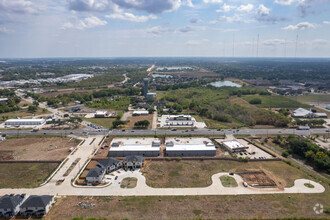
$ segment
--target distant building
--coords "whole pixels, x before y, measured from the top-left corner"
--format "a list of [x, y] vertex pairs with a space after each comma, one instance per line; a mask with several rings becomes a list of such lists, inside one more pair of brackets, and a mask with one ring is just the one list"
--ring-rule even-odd
[[109, 116], [107, 115], [109, 115], [107, 111], [96, 111], [96, 112], [94, 116], [96, 118], [105, 118]]
[[128, 156], [124, 159], [123, 164], [124, 162], [124, 166], [126, 169], [130, 169], [141, 168], [144, 164], [145, 160], [142, 156], [134, 155], [130, 155], [132, 156]]
[[0, 198], [0, 218], [13, 218], [19, 211], [20, 206], [22, 203], [25, 197], [25, 194], [17, 195], [12, 194], [10, 195], [4, 195], [4, 196]]
[[327, 118], [327, 114], [325, 113], [314, 113], [310, 110], [308, 110], [301, 108], [297, 108], [299, 109], [294, 110], [292, 114], [292, 117], [297, 118]]
[[10, 120], [5, 121], [5, 125], [17, 126], [24, 125], [40, 125], [46, 122], [45, 121], [44, 119], [8, 119]]
[[38, 195], [31, 195], [26, 199], [20, 207], [20, 214], [25, 217], [30, 217], [32, 216], [40, 218], [41, 217], [48, 213], [48, 212], [54, 203], [55, 203], [54, 196], [46, 195], [36, 196]]
[[138, 111], [133, 111], [133, 116], [148, 115], [149, 115], [149, 111], [145, 110], [140, 110]]
[[215, 146], [212, 142], [212, 141], [206, 138], [168, 138], [166, 142], [165, 156], [215, 156], [216, 154], [216, 150]]
[[248, 146], [244, 146], [244, 145], [235, 140], [231, 141], [226, 141], [222, 142], [222, 144], [228, 151], [232, 152], [236, 152], [243, 151], [249, 148]]
[[0, 98], [0, 103], [5, 104], [7, 103], [8, 99], [9, 98]]
[[146, 98], [148, 91], [149, 79], [148, 78], [144, 78], [143, 80], [144, 84], [144, 95]]
[[156, 93], [147, 93], [146, 96], [147, 99], [151, 100], [155, 98], [156, 97]]
[[186, 126], [193, 127], [195, 123], [196, 120], [192, 117], [189, 115], [171, 115], [167, 117], [165, 121], [165, 126]]

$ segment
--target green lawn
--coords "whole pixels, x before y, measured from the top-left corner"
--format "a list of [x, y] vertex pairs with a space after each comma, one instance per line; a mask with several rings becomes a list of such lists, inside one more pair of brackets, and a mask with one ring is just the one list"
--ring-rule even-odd
[[112, 122], [116, 119], [114, 118], [84, 118], [84, 120], [90, 122], [94, 124], [99, 125], [105, 128], [110, 128], [112, 126]]
[[59, 165], [56, 163], [0, 163], [0, 188], [34, 188], [39, 186], [55, 169]]
[[323, 95], [309, 95], [297, 96], [291, 97], [291, 99], [301, 102], [330, 102], [330, 96], [329, 94], [325, 94]]
[[291, 99], [287, 97], [283, 96], [279, 96], [275, 95], [269, 96], [249, 95], [248, 96], [244, 96], [243, 99], [249, 102], [251, 100], [255, 98], [260, 98], [262, 102], [261, 104], [258, 104], [254, 105], [263, 108], [292, 108], [305, 107], [309, 107], [309, 105], [298, 102]]
[[224, 187], [237, 187], [238, 185], [234, 178], [229, 176], [221, 176], [220, 178], [221, 182]]

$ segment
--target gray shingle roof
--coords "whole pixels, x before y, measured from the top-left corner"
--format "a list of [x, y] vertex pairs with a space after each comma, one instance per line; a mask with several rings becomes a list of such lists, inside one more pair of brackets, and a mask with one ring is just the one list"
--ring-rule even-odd
[[28, 197], [21, 206], [21, 208], [36, 207], [41, 207], [45, 208], [53, 198], [53, 196], [47, 195], [38, 196], [36, 195], [32, 195]]
[[15, 207], [21, 203], [25, 196], [24, 194], [20, 195], [16, 194], [18, 195], [6, 195], [0, 198], [0, 208], [3, 209], [15, 209]]
[[105, 159], [99, 162], [99, 164], [100, 164], [105, 167], [111, 166], [114, 165], [118, 165], [116, 164], [120, 163], [120, 161], [114, 158], [110, 157], [110, 158]]
[[87, 175], [85, 176], [88, 177], [98, 177], [103, 173], [103, 169], [97, 167], [95, 168], [90, 169]]
[[130, 162], [134, 163], [139, 162], [143, 162], [144, 160], [145, 159], [141, 156], [135, 155], [131, 155], [126, 157], [125, 156], [124, 162]]

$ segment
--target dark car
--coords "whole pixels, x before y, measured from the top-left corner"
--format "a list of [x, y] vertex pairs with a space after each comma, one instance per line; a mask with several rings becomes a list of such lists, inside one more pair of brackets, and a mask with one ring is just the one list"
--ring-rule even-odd
[[229, 175], [234, 175], [234, 173], [232, 172], [230, 172]]
[[115, 176], [115, 180], [119, 179], [118, 178], [118, 176]]
[[177, 131], [177, 129], [173, 129], [170, 131]]

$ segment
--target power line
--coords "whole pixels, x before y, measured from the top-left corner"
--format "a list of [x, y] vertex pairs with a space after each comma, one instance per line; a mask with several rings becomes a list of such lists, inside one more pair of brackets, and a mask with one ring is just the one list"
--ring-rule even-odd
[[256, 57], [258, 57], [258, 53], [259, 45], [259, 33], [257, 36], [257, 50]]
[[298, 37], [298, 33], [296, 36], [295, 50], [295, 59], [297, 54], [297, 49]]

